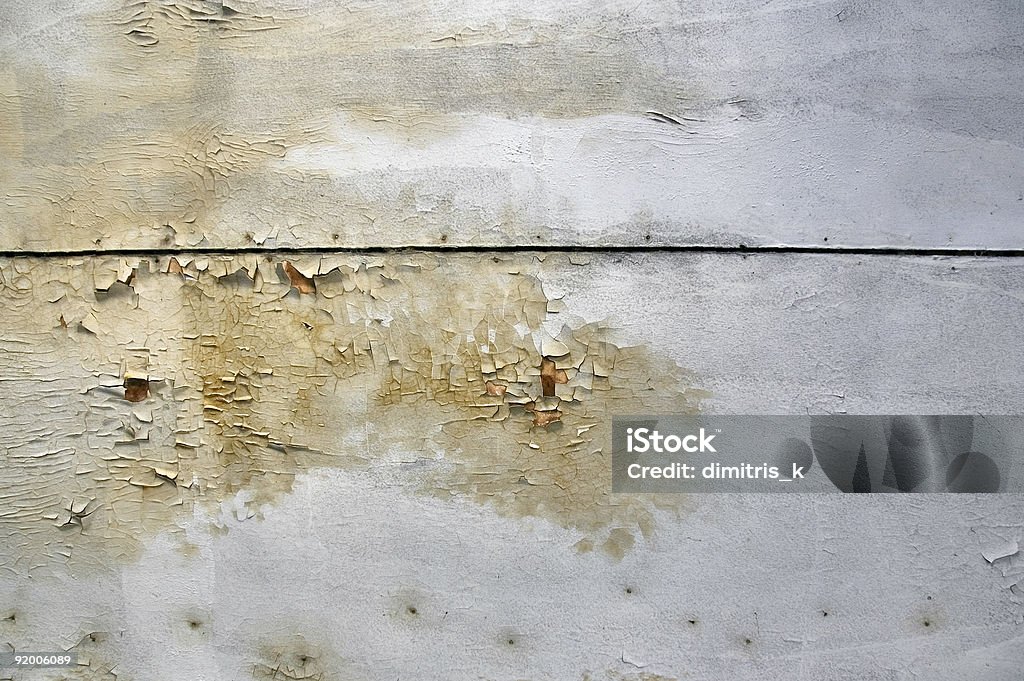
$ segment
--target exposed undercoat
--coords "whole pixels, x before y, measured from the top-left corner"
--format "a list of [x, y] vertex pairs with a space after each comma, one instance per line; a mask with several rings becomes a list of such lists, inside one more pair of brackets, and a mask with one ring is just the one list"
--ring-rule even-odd
[[[575, 322], [546, 296], [535, 271], [543, 265], [531, 256], [476, 259], [409, 255], [368, 259], [305, 257], [279, 262], [269, 257], [175, 257], [162, 260], [80, 260], [42, 264], [19, 258], [3, 269], [5, 308], [21, 333], [5, 340], [16, 379], [27, 386], [72, 359], [73, 374], [58, 375], [29, 397], [39, 409], [19, 409], [22, 418], [34, 420], [48, 409], [57, 409], [62, 421], [33, 425], [7, 446], [4, 487], [30, 484], [35, 492], [4, 517], [7, 541], [17, 544], [16, 574], [32, 574], [54, 562], [84, 565], [133, 555], [140, 533], [173, 527], [174, 514], [189, 513], [197, 500], [219, 504], [244, 490], [248, 516], [292, 485], [296, 473], [319, 467], [364, 467], [383, 457], [404, 457], [427, 494], [469, 496], [504, 513], [545, 517], [583, 532], [578, 549], [599, 546], [618, 558], [634, 544], [634, 535], [652, 532], [650, 500], [610, 497], [609, 412], [695, 411], [702, 395], [675, 365], [641, 348], [621, 348], [608, 341], [601, 325]], [[53, 348], [40, 358], [37, 347]]]

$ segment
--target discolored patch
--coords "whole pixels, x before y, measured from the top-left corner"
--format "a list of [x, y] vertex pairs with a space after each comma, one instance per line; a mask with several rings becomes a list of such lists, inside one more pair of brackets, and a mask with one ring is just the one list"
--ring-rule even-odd
[[620, 527], [612, 529], [602, 545], [603, 550], [617, 560], [621, 560], [628, 551], [632, 549], [635, 543], [635, 539], [634, 535], [629, 529]]
[[[38, 41], [32, 32], [9, 36], [3, 49], [11, 77], [0, 73], [0, 119], [10, 123], [0, 133], [0, 147], [7, 153], [0, 174], [0, 194], [5, 195], [6, 247], [113, 248], [324, 244], [344, 224], [346, 239], [368, 243], [384, 233], [390, 243], [407, 238], [415, 220], [420, 238], [470, 224], [479, 232], [492, 229], [495, 217], [461, 201], [457, 188], [445, 189], [431, 210], [423, 211], [422, 179], [404, 176], [394, 187], [354, 187], [351, 182], [334, 182], [329, 174], [277, 163], [291, 150], [329, 140], [345, 145], [366, 129], [392, 138], [409, 150], [451, 135], [464, 125], [462, 117], [575, 119], [607, 114], [635, 114], [653, 107], [677, 116], [690, 106], [690, 94], [674, 71], [650, 56], [651, 47], [630, 36], [603, 37], [610, 15], [571, 11], [549, 18], [510, 15], [501, 19], [440, 14], [427, 7], [394, 2], [362, 7], [306, 6], [272, 0], [240, 0], [233, 5], [201, 0], [110, 0], [58, 16], [59, 41]], [[341, 116], [354, 128], [337, 140], [324, 133]], [[11, 11], [30, 12], [30, 2]]]
[[292, 287], [302, 294], [310, 294], [315, 293], [316, 288], [313, 279], [302, 273], [289, 262], [285, 261], [283, 264], [283, 269], [289, 280]]
[[341, 671], [333, 657], [320, 646], [312, 644], [300, 635], [296, 634], [282, 641], [265, 645], [261, 648], [259, 658], [252, 666], [252, 678], [264, 681], [330, 681], [340, 678]]
[[[678, 495], [642, 497], [610, 494], [610, 415], [617, 413], [694, 413], [705, 393], [690, 386], [687, 372], [641, 347], [618, 347], [601, 324], [581, 323], [548, 299], [541, 284], [546, 269], [564, 265], [556, 258], [422, 255], [288, 259], [293, 277], [275, 257], [175, 256], [158, 269], [143, 260], [71, 260], [66, 265], [14, 259], [1, 267], [3, 304], [11, 311], [13, 335], [5, 341], [8, 362], [25, 385], [37, 385], [32, 404], [20, 405], [12, 424], [23, 435], [11, 441], [0, 483], [10, 491], [11, 511], [0, 518], [7, 551], [19, 552], [12, 563], [24, 570], [50, 569], [64, 564], [108, 570], [112, 558], [131, 558], [147, 533], [172, 531], [200, 504], [219, 526], [224, 512], [246, 522], [291, 489], [297, 475], [321, 467], [342, 468], [415, 461], [423, 465], [401, 469], [409, 488], [444, 499], [467, 498], [509, 517], [539, 517], [578, 532], [577, 551], [596, 546], [616, 561], [653, 533], [657, 508], [679, 511], [688, 499]], [[58, 355], [38, 355], [23, 340], [40, 308], [86, 330], [70, 333], [55, 325], [45, 332]], [[131, 273], [134, 298], [100, 296], [95, 285]], [[47, 413], [42, 429], [24, 425]]]
[[130, 402], [141, 402], [149, 396], [149, 383], [147, 379], [126, 377], [124, 380], [124, 398]]
[[60, 679], [68, 681], [118, 681], [117, 666], [117, 660], [122, 650], [118, 635], [104, 631], [86, 631], [69, 651], [77, 654], [77, 664], [73, 667], [60, 670]]

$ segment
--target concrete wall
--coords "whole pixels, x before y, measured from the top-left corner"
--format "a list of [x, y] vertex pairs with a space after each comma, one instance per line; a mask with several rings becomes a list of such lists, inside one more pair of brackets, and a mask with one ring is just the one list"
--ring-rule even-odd
[[574, 679], [630, 681], [669, 679], [1019, 679], [1024, 657], [1024, 499], [1019, 495], [611, 495], [610, 416], [634, 413], [1020, 414], [1024, 368], [1024, 261], [1015, 256], [1024, 215], [1023, 18], [1015, 2], [372, 3], [87, 1], [3, 4], [0, 25], [0, 642], [7, 650], [75, 650], [81, 663], [71, 670], [0, 671], [0, 679]]

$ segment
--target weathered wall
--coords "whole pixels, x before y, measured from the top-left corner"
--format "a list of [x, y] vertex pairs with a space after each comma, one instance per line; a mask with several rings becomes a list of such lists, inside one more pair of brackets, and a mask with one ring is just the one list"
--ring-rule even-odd
[[91, 0], [84, 2], [5, 2], [0, 10], [0, 146], [4, 225], [0, 248], [36, 250], [182, 246], [308, 246], [424, 244], [767, 244], [1019, 248], [1024, 206], [1024, 100], [1024, 23], [1015, 0], [896, 0], [636, 2], [290, 2], [283, 0]]
[[[1024, 332], [1024, 285], [1017, 264], [996, 259], [694, 254], [572, 256], [526, 253], [482, 259], [476, 255], [400, 254], [375, 257], [231, 257], [8, 259], [3, 268], [4, 510], [4, 640], [19, 646], [74, 646], [91, 665], [71, 678], [100, 678], [113, 665], [120, 678], [272, 678], [264, 668], [310, 656], [304, 678], [391, 678], [416, 671], [429, 678], [643, 678], [648, 671], [672, 678], [903, 678], [912, 672], [953, 679], [985, 668], [988, 678], [1012, 678], [1018, 671], [1023, 567], [1018, 555], [990, 566], [981, 551], [1019, 537], [1020, 497], [612, 497], [607, 451], [609, 413], [708, 411], [994, 412], [1012, 410], [1018, 398], [1022, 345], [1004, 342]], [[558, 356], [552, 397], [545, 397], [544, 356]]]
[[[80, 652], [81, 666], [56, 672], [0, 670], [0, 679], [612, 679], [972, 679], [1018, 681], [1024, 658], [1024, 500], [1020, 496], [610, 495], [610, 415], [633, 413], [1020, 413], [1024, 357], [1024, 261], [994, 250], [1021, 248], [1023, 25], [1013, 2], [468, 3], [90, 2], [0, 6], [0, 408], [0, 646]], [[866, 255], [842, 247], [984, 250], [980, 256]], [[830, 248], [822, 253], [727, 251], [739, 243]], [[723, 252], [648, 251], [657, 244], [719, 246]]]

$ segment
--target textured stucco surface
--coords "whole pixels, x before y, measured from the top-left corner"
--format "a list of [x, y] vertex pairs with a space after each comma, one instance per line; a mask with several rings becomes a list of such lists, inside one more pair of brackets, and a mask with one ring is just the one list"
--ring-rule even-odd
[[[610, 496], [608, 414], [640, 411], [1010, 413], [1017, 409], [1021, 345], [1004, 342], [1023, 332], [1024, 281], [1016, 264], [1003, 259], [764, 254], [521, 254], [399, 254], [384, 256], [229, 257], [14, 259], [4, 261], [4, 420], [3, 640], [20, 648], [74, 648], [89, 663], [67, 678], [197, 678], [278, 678], [265, 670], [282, 666], [301, 678], [699, 678], [1015, 679], [1019, 672], [1024, 560], [1000, 548], [1021, 540], [1021, 496]], [[551, 354], [566, 370], [547, 399], [541, 366]]]
[[[405, 2], [12, 1], [0, 3], [0, 645], [5, 650], [76, 650], [81, 663], [71, 670], [0, 671], [0, 680], [457, 679], [607, 681], [745, 680], [1020, 681], [1024, 660], [1024, 500], [1020, 495], [610, 495], [610, 416], [629, 413], [804, 414], [1021, 414], [1024, 371], [1024, 260], [994, 251], [1024, 248], [1023, 16], [1015, 1]], [[739, 244], [837, 248], [840, 253], [729, 250]], [[711, 245], [722, 252], [651, 250], [656, 246]], [[987, 253], [941, 257], [924, 249], [963, 249]]]
[[0, 195], [5, 200], [0, 248], [32, 250], [186, 246], [243, 247], [432, 244], [767, 244], [1019, 248], [1024, 208], [1024, 100], [1024, 23], [1016, 0], [668, 2], [354, 2], [89, 0], [82, 2], [4, 2], [0, 8]]

